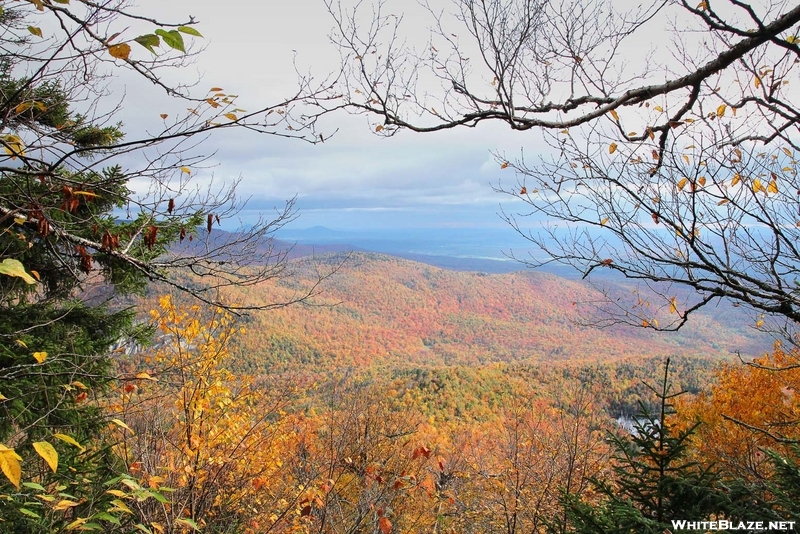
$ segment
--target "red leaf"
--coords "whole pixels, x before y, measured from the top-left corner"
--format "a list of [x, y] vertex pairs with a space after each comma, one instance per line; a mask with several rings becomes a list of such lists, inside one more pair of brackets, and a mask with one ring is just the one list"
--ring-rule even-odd
[[213, 221], [213, 214], [208, 214], [207, 219], [207, 231], [210, 233], [212, 229]]
[[168, 206], [168, 213], [171, 214], [173, 213], [175, 207], [175, 203], [174, 199], [169, 199]]

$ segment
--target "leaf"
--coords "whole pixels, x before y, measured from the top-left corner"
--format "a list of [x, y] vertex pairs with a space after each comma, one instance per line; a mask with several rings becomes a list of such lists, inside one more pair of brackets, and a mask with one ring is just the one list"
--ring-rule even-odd
[[41, 38], [43, 34], [40, 28], [33, 26], [28, 26], [27, 28], [30, 33], [36, 36]]
[[40, 442], [35, 442], [32, 444], [37, 453], [46, 461], [54, 473], [56, 472], [58, 464], [58, 453], [50, 443], [44, 441]]
[[525, 195], [527, 194], [527, 190], [525, 186], [522, 186], [522, 187], [519, 194], [521, 195]]
[[183, 173], [190, 174], [192, 172], [190, 168], [186, 166], [181, 166], [180, 169]]
[[617, 111], [613, 109], [609, 112], [613, 119], [618, 122], [619, 121], [619, 117], [617, 112], [615, 112]]
[[126, 429], [133, 433], [132, 429], [125, 423], [121, 420], [116, 418], [112, 419], [111, 418], [111, 422], [122, 428]]
[[184, 53], [186, 52], [184, 45], [183, 37], [180, 32], [176, 30], [172, 30], [168, 31], [161, 29], [157, 29], [154, 33], [162, 38], [165, 44], [174, 49], [180, 51]]
[[88, 524], [85, 528], [84, 525], [88, 522], [88, 518], [81, 518], [79, 517], [67, 525], [64, 530], [71, 531], [78, 529], [83, 530], [88, 530]]
[[52, 509], [56, 511], [66, 510], [75, 507], [79, 505], [79, 503], [71, 500], [63, 499], [57, 503]]
[[18, 511], [24, 515], [34, 518], [39, 519], [41, 518], [41, 516], [32, 511], [25, 508], [20, 508]]
[[223, 89], [218, 87], [213, 87], [208, 91], [211, 92], [218, 92], [223, 91]]
[[501, 169], [505, 169], [509, 167], [509, 162], [505, 161], [507, 162], [503, 162], [500, 167]]
[[4, 445], [0, 444], [0, 468], [10, 482], [18, 489], [20, 488], [21, 468], [20, 462], [22, 459], [14, 450], [9, 448]]
[[729, 199], [722, 199], [716, 204], [719, 206], [726, 204], [729, 202]]
[[153, 34], [146, 34], [134, 38], [135, 43], [136, 42], [151, 52], [151, 53], [156, 54], [155, 47], [159, 47], [161, 43], [160, 39], [157, 35]]
[[196, 531], [200, 530], [198, 526], [195, 522], [195, 521], [189, 518], [179, 518], [174, 521], [175, 524], [181, 525], [185, 525], [191, 528]]
[[654, 108], [655, 111], [659, 112], [663, 112], [663, 108], [661, 106], [657, 105]]
[[160, 116], [162, 119], [166, 119], [168, 118], [168, 114], [164, 113], [160, 114]]
[[131, 52], [131, 47], [126, 43], [119, 43], [121, 44], [113, 45], [108, 47], [109, 54], [113, 57], [118, 59], [127, 60]]
[[238, 117], [233, 113], [225, 113], [224, 116], [232, 121], [237, 121], [238, 119]]
[[771, 180], [767, 188], [767, 192], [770, 193], [776, 194], [778, 193], [778, 189], [777, 184], [775, 180]]
[[[383, 125], [377, 125], [375, 129], [376, 132], [379, 132], [383, 130], [384, 129]], [[234, 118], [233, 120], [235, 120]]]
[[786, 42], [787, 42], [790, 44], [794, 44], [799, 42], [800, 40], [797, 35], [793, 35], [786, 38]]
[[138, 379], [148, 380], [153, 381], [157, 381], [157, 379], [153, 377], [149, 374], [145, 372], [139, 372], [134, 376]]
[[28, 285], [36, 284], [36, 280], [26, 272], [22, 263], [16, 259], [6, 258], [0, 264], [0, 273], [9, 276], [22, 278]]
[[677, 301], [676, 297], [672, 297], [670, 300], [670, 313], [673, 314], [677, 313]]
[[705, 186], [707, 180], [706, 180], [705, 176], [700, 176], [702, 177], [698, 178], [698, 182], [701, 187]]
[[757, 193], [763, 190], [763, 186], [761, 182], [758, 178], [756, 178], [753, 183], [752, 187], [753, 193]]
[[19, 136], [13, 134], [9, 134], [1, 138], [4, 142], [4, 147], [6, 152], [14, 159], [18, 156], [23, 157], [25, 156], [24, 148], [24, 144]]
[[790, 157], [790, 158], [793, 157], [793, 153], [792, 152], [789, 148], [785, 147], [782, 148], [782, 149], [786, 155]]
[[756, 89], [760, 88], [761, 84], [762, 84], [761, 80], [759, 76], [755, 76], [754, 81], [754, 86]]
[[379, 518], [378, 524], [380, 531], [381, 529], [382, 534], [390, 534], [392, 528], [392, 524], [389, 519], [384, 516]]
[[701, 10], [703, 10], [708, 9], [708, 5], [706, 1], [704, 0], [697, 5], [696, 9]]
[[737, 173], [738, 174], [734, 174], [734, 176], [731, 182], [731, 186], [734, 186], [738, 184], [741, 180], [741, 176]]
[[203, 36], [199, 31], [192, 27], [188, 26], [180, 26], [177, 28], [179, 32], [197, 37], [203, 38]]
[[604, 218], [600, 221], [600, 225], [605, 225], [609, 220], [609, 218], [607, 217], [605, 218]]
[[678, 182], [677, 187], [678, 191], [682, 191], [683, 187], [684, 188], [688, 181], [688, 178], [684, 177]]
[[609, 146], [609, 150], [608, 148], [609, 154], [613, 154], [617, 149], [617, 144], [612, 142]]
[[40, 364], [44, 362], [47, 358], [48, 357], [48, 353], [44, 351], [40, 351], [42, 352], [34, 352], [32, 355], [36, 361]]
[[717, 107], [716, 113], [717, 117], [723, 117], [727, 108], [728, 107], [724, 104], [721, 105]]
[[690, 164], [690, 160], [688, 156], [688, 155], [685, 154], [682, 156], [685, 161], [688, 164], [686, 165]]
[[68, 435], [60, 433], [57, 433], [52, 436], [66, 443], [74, 446], [78, 448], [82, 451], [84, 450], [84, 447], [76, 440], [72, 437]]

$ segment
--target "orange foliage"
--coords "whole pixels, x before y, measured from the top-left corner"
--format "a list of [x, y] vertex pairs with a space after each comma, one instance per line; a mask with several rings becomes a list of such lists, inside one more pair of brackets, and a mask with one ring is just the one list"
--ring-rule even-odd
[[715, 463], [725, 471], [750, 479], [760, 479], [769, 474], [769, 465], [762, 448], [774, 449], [785, 455], [791, 454], [787, 441], [800, 439], [800, 399], [797, 394], [800, 383], [800, 351], [796, 348], [786, 350], [777, 342], [772, 354], [766, 354], [747, 365], [727, 364], [719, 370], [710, 395], [702, 394], [692, 400], [684, 400], [676, 404], [678, 415], [684, 425], [701, 422], [694, 439], [698, 459], [706, 463]]

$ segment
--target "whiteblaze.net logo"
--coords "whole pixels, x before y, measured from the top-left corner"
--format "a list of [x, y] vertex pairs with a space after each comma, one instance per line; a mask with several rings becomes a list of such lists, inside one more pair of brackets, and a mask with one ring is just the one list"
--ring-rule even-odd
[[762, 531], [791, 531], [795, 530], [795, 521], [731, 521], [727, 520], [707, 521], [672, 520], [672, 526], [674, 530], [690, 530], [713, 531], [743, 531], [747, 532]]

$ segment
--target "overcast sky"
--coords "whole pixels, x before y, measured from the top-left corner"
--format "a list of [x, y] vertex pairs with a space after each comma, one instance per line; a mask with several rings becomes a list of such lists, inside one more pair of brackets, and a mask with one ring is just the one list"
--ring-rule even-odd
[[[328, 142], [311, 146], [304, 142], [229, 130], [208, 140], [202, 151], [214, 153], [210, 168], [197, 171], [197, 179], [229, 180], [242, 176], [241, 190], [251, 197], [250, 210], [266, 212], [297, 194], [300, 216], [294, 227], [321, 225], [336, 229], [358, 228], [449, 227], [504, 227], [497, 213], [501, 202], [506, 205], [513, 200], [492, 191], [499, 179], [516, 180], [510, 171], [501, 171], [490, 150], [506, 151], [513, 155], [536, 146], [537, 133], [515, 133], [498, 123], [477, 129], [423, 135], [403, 132], [387, 140], [371, 133], [375, 118], [342, 114], [328, 118], [320, 127], [324, 133], [340, 130]], [[266, 1], [230, 0], [221, 3], [202, 0], [139, 0], [140, 12], [168, 20], [184, 20], [189, 14], [197, 18], [206, 48], [193, 65], [180, 74], [182, 79], [200, 78], [199, 88], [222, 87], [226, 92], [239, 95], [238, 106], [253, 110], [289, 97], [296, 89], [297, 79], [292, 61], [295, 56], [299, 67], [321, 78], [338, 68], [338, 53], [327, 38], [334, 23], [321, 0]], [[159, 113], [185, 111], [185, 103], [172, 103], [149, 90], [143, 92], [139, 80], [123, 84], [126, 95], [124, 117], [128, 130], [160, 124]], [[429, 22], [410, 13], [403, 22], [423, 37]]]

